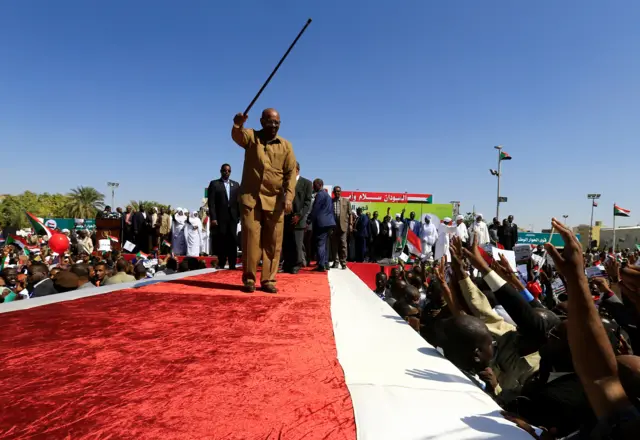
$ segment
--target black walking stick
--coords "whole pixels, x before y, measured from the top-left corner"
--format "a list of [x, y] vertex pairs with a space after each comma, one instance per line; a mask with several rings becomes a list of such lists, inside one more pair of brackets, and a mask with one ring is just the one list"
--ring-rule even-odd
[[246, 116], [255, 103], [257, 101], [261, 94], [274, 76], [280, 67], [295, 45], [307, 28], [312, 21], [310, 17], [304, 26], [290, 46], [278, 63], [270, 75], [255, 96], [246, 109], [243, 114]]

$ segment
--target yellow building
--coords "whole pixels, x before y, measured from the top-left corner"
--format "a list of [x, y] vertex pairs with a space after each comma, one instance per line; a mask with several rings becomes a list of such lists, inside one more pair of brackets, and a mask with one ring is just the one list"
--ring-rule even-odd
[[[584, 250], [589, 249], [589, 235], [590, 225], [583, 224], [573, 228], [573, 232], [580, 235], [580, 242]], [[592, 231], [592, 240], [595, 240], [597, 242], [597, 246], [600, 246], [600, 234], [602, 227], [602, 221], [595, 221]]]

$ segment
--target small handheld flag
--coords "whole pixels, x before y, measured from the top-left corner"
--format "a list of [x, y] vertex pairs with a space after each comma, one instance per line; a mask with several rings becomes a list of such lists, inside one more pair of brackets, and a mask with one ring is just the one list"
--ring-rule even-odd
[[136, 255], [137, 258], [140, 259], [148, 259], [148, 254], [143, 253], [142, 251], [139, 251]]
[[165, 246], [170, 248], [172, 247], [171, 243], [166, 240], [163, 240], [162, 242], [162, 246]]
[[109, 236], [109, 239], [114, 242], [119, 243], [119, 239], [117, 237], [113, 236]]

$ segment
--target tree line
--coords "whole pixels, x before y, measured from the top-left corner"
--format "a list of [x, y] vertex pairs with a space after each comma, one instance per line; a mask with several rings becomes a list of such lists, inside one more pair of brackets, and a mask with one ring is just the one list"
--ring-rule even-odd
[[[66, 194], [35, 193], [27, 190], [21, 194], [5, 196], [0, 202], [0, 224], [23, 228], [28, 227], [29, 223], [25, 215], [26, 210], [39, 217], [46, 218], [95, 218], [97, 213], [105, 208], [105, 196], [93, 187], [78, 186]], [[152, 206], [170, 208], [169, 205], [160, 204], [154, 201], [129, 201], [135, 211], [142, 205], [148, 208]]]

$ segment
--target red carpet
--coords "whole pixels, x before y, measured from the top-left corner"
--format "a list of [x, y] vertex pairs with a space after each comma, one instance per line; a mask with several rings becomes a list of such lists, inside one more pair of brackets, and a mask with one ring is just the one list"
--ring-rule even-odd
[[374, 290], [376, 286], [375, 281], [376, 274], [380, 271], [380, 265], [373, 263], [357, 263], [349, 262], [347, 264], [348, 268], [362, 280], [370, 289]]
[[3, 314], [0, 341], [0, 398], [3, 408], [0, 412], [0, 439], [13, 439], [117, 439], [327, 439], [352, 440], [356, 438], [352, 404], [336, 354], [330, 311], [330, 292], [326, 274], [302, 272], [298, 276], [278, 274], [279, 295], [240, 293], [240, 271], [225, 271]]

